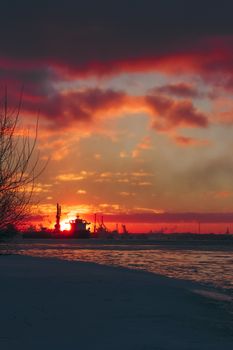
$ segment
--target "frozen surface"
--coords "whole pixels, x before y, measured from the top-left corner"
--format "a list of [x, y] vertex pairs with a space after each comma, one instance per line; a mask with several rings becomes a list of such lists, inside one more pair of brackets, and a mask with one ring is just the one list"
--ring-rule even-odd
[[50, 259], [43, 259], [24, 256], [0, 256], [0, 275], [1, 279], [0, 298], [0, 350], [20, 349], [47, 350], [94, 350], [113, 350], [117, 349], [130, 350], [166, 350], [191, 350], [214, 349], [232, 350], [233, 346], [232, 315], [213, 299], [192, 292], [193, 285], [140, 271], [96, 265], [91, 263], [73, 262]]
[[[62, 240], [42, 240], [38, 241], [34, 239], [32, 240], [20, 240], [16, 243], [8, 244], [8, 250], [13, 253], [32, 256], [36, 257], [55, 258], [72, 261], [79, 261], [92, 262], [105, 265], [120, 266], [132, 269], [139, 269], [154, 273], [163, 275], [177, 279], [189, 280], [218, 288], [220, 292], [229, 296], [233, 299], [233, 245], [229, 245], [229, 242], [225, 243], [212, 241], [204, 244], [202, 241], [196, 242], [155, 242], [148, 245], [146, 241], [136, 242], [125, 242], [115, 241], [104, 243], [98, 240], [94, 241], [88, 240], [87, 241], [75, 240], [66, 241]], [[5, 247], [0, 245], [0, 249]]]

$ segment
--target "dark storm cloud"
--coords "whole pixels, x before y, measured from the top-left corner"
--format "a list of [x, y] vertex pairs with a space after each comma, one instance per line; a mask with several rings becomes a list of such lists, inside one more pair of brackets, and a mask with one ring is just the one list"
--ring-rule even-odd
[[[216, 43], [205, 45], [199, 41], [205, 37], [229, 36], [233, 35], [233, 23], [232, 19], [233, 5], [232, 1], [165, 0], [149, 1], [131, 1], [127, 0], [109, 1], [80, 1], [76, 0], [68, 1], [42, 1], [38, 2], [13, 0], [1, 4], [0, 39], [0, 56], [8, 59], [35, 63], [42, 62], [49, 64], [66, 66], [73, 70], [82, 71], [107, 72], [118, 68], [127, 62], [132, 63], [139, 60], [154, 58], [158, 60], [165, 56], [189, 53], [194, 53], [200, 55], [204, 52], [211, 52]], [[203, 62], [203, 67], [208, 70], [220, 69], [232, 66], [230, 58], [225, 56], [220, 60]], [[229, 53], [232, 55], [232, 42]]]
[[0, 80], [2, 86], [6, 85], [10, 85], [10, 94], [14, 96], [19, 96], [19, 91], [23, 88], [24, 92], [24, 96], [30, 96], [36, 98], [44, 97], [54, 92], [52, 85], [52, 83], [57, 81], [58, 77], [53, 71], [48, 68], [44, 67], [39, 67], [35, 68], [31, 67], [6, 67], [4, 68], [0, 66]]

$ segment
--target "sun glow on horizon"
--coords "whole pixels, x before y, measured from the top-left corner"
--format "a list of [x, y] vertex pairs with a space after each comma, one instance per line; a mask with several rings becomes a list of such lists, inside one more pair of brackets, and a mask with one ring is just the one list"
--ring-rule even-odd
[[61, 232], [62, 231], [66, 231], [64, 230], [69, 231], [70, 231], [71, 227], [70, 228], [70, 224], [68, 220], [62, 220], [60, 223]]

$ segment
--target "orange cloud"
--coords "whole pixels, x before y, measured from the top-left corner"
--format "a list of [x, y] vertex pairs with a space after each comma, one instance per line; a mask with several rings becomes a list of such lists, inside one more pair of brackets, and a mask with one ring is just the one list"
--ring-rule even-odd
[[209, 145], [209, 141], [207, 140], [202, 140], [190, 137], [180, 136], [175, 136], [174, 139], [176, 143], [182, 146], [204, 146]]
[[83, 190], [81, 189], [76, 192], [79, 194], [85, 195], [87, 192], [86, 190]]
[[85, 179], [85, 176], [83, 175], [76, 174], [70, 173], [66, 173], [68, 174], [61, 174], [56, 176], [56, 180], [65, 182], [76, 181], [80, 181]]
[[152, 148], [151, 144], [151, 140], [148, 136], [144, 138], [136, 147], [132, 152], [132, 156], [133, 158], [137, 158], [141, 156], [142, 151], [144, 151], [148, 150]]
[[229, 191], [220, 191], [215, 193], [215, 197], [220, 198], [224, 198], [222, 199], [230, 197], [233, 195], [233, 192]]

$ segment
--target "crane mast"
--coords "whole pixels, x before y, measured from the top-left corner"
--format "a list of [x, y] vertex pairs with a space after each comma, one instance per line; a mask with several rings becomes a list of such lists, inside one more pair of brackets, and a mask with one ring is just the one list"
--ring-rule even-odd
[[58, 202], [57, 205], [56, 219], [55, 230], [56, 232], [60, 232], [60, 227], [61, 229], [60, 225], [61, 211], [61, 204], [60, 206]]

